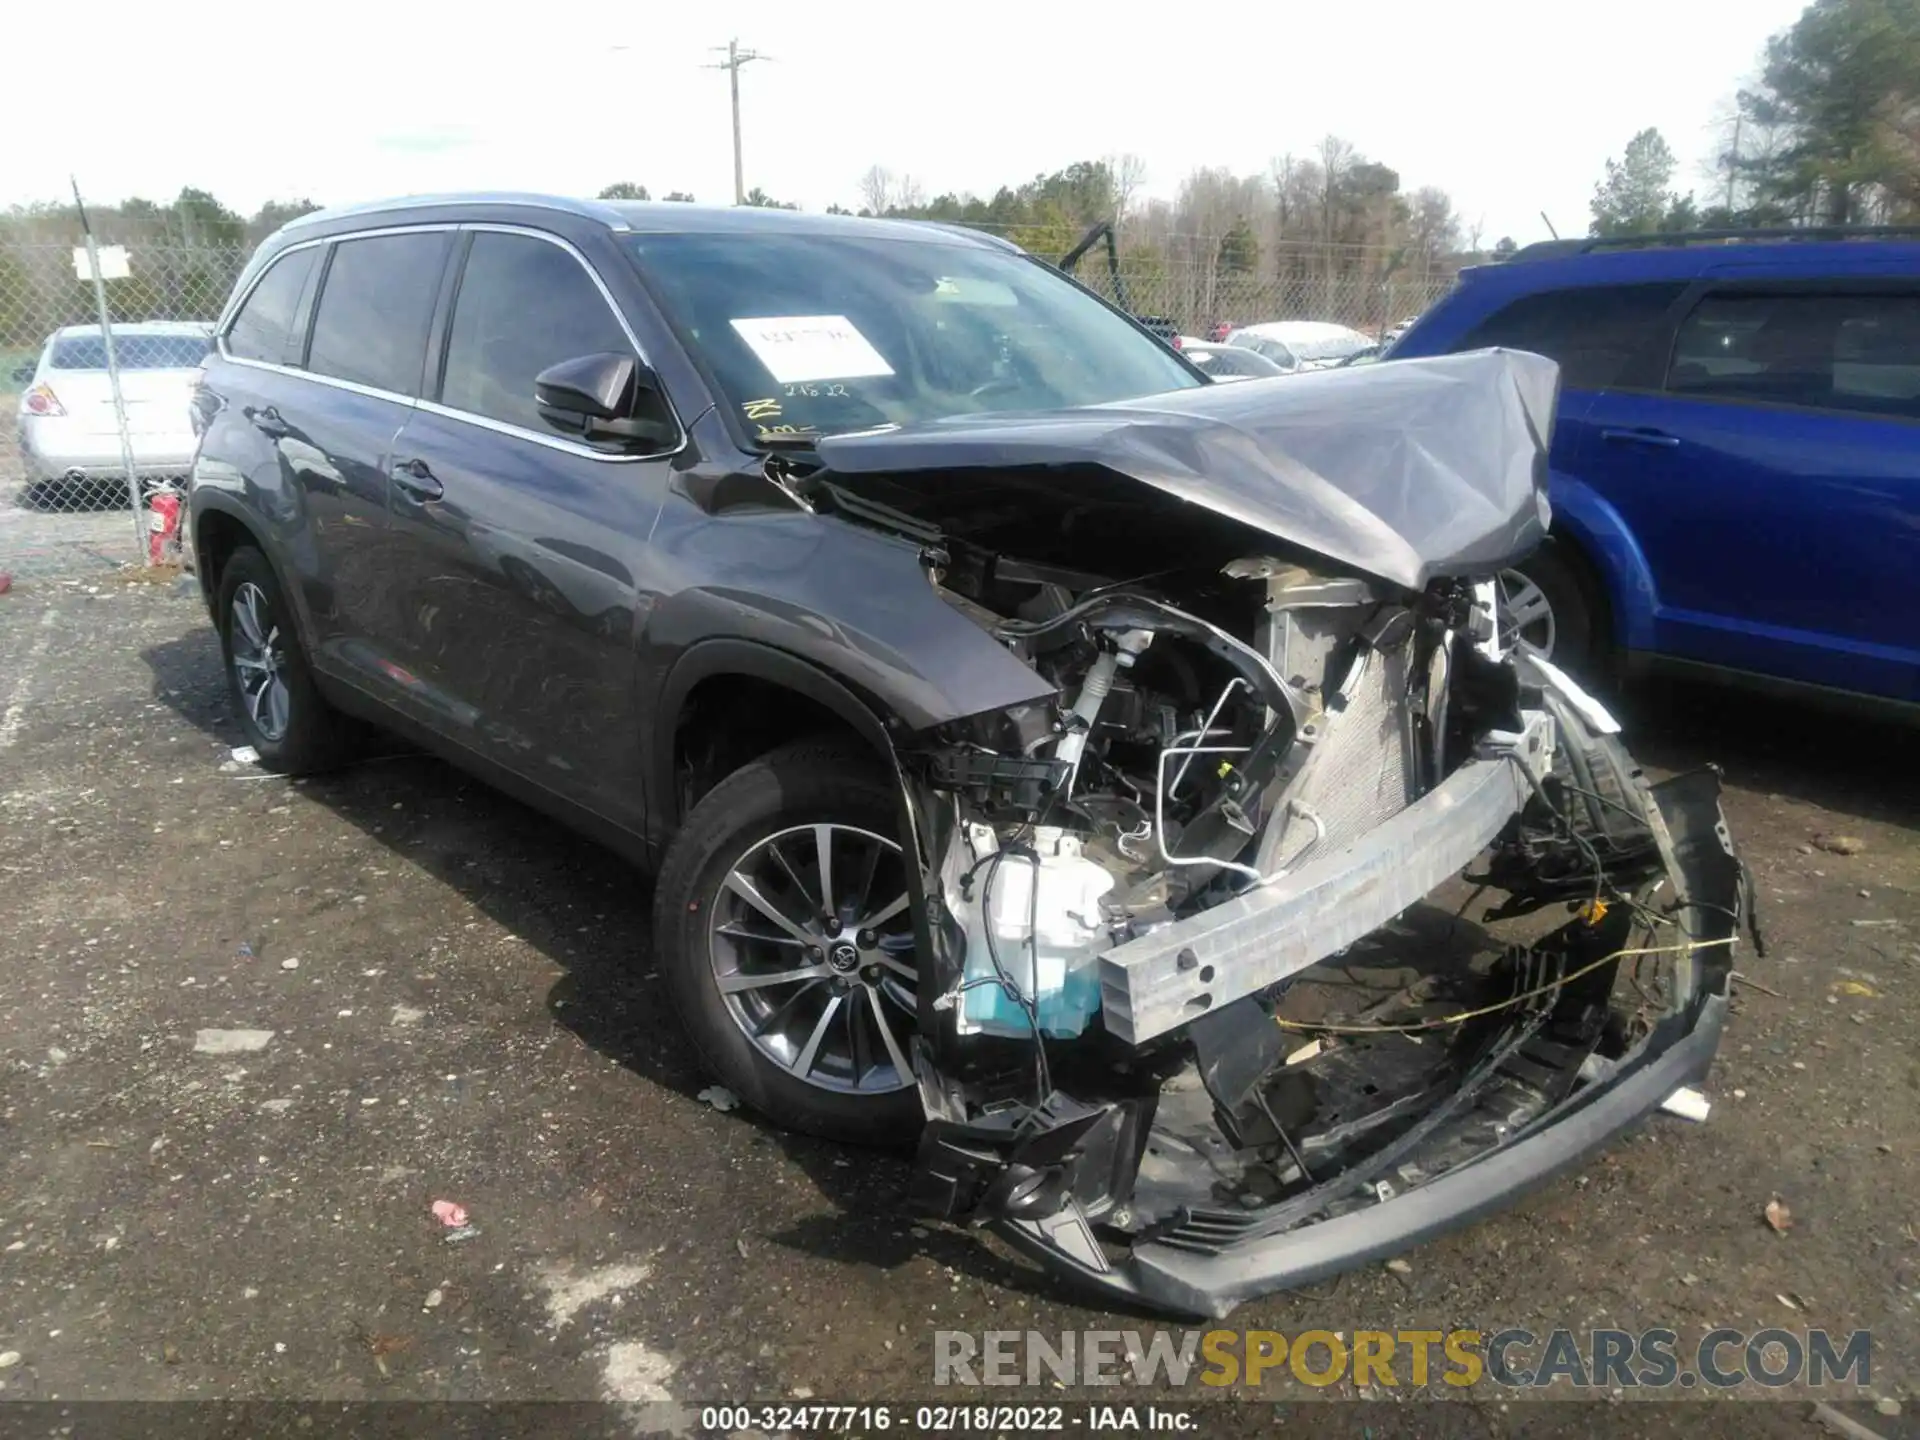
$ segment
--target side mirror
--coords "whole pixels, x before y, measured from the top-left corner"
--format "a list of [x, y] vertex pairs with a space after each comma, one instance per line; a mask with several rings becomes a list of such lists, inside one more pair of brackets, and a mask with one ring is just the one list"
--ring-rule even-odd
[[535, 378], [536, 405], [543, 419], [562, 432], [593, 441], [662, 446], [672, 443], [675, 431], [662, 397], [657, 374], [631, 354], [598, 353], [561, 361], [539, 373]]

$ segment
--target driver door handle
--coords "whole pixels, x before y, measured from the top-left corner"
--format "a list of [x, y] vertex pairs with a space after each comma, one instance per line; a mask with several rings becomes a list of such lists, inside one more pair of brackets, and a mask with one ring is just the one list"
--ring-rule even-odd
[[437, 500], [444, 495], [444, 487], [424, 460], [412, 458], [393, 462], [390, 474], [395, 484], [415, 499], [421, 501]]

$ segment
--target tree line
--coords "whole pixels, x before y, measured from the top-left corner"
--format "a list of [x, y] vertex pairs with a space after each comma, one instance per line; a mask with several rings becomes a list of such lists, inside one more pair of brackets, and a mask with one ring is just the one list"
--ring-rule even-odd
[[1674, 155], [1658, 129], [1643, 129], [1630, 140], [1619, 160], [1610, 160], [1592, 198], [1590, 233], [1597, 236], [1765, 226], [1896, 224], [1920, 221], [1920, 0], [1815, 0], [1791, 27], [1770, 39], [1756, 81], [1737, 93], [1723, 123], [1710, 186], [1703, 194], [1676, 187]]
[[[1123, 275], [1138, 309], [1160, 310], [1190, 324], [1223, 319], [1274, 319], [1292, 312], [1375, 323], [1388, 286], [1402, 282], [1412, 294], [1442, 286], [1479, 245], [1478, 228], [1463, 221], [1447, 191], [1431, 186], [1405, 191], [1398, 171], [1330, 135], [1310, 153], [1280, 155], [1265, 172], [1244, 176], [1222, 168], [1197, 168], [1180, 181], [1171, 199], [1142, 196], [1146, 167], [1134, 154], [1084, 160], [985, 196], [950, 192], [928, 197], [917, 180], [874, 165], [860, 180], [861, 214], [934, 220], [992, 230], [1035, 254], [1058, 259], [1098, 221], [1116, 223]], [[1083, 278], [1102, 285], [1099, 262], [1083, 268]]]
[[[271, 200], [248, 216], [229, 208], [206, 190], [187, 186], [171, 202], [133, 198], [111, 205], [87, 205], [87, 221], [99, 244], [128, 246], [130, 275], [109, 285], [110, 310], [115, 320], [211, 319], [219, 312], [252, 248], [288, 221], [319, 207], [309, 199]], [[90, 286], [78, 280], [70, 254], [82, 235], [78, 208], [70, 202], [13, 206], [0, 216], [0, 346], [32, 346], [61, 325], [93, 322], [96, 308]]]

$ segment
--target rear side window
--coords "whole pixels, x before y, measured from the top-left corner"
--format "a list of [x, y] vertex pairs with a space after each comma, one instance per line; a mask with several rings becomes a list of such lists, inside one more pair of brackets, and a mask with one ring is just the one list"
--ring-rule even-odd
[[444, 231], [350, 239], [336, 244], [316, 307], [306, 367], [321, 374], [404, 395], [418, 395], [428, 332], [449, 237]]
[[1920, 291], [1910, 295], [1874, 294], [1719, 295], [1706, 297], [1680, 326], [1667, 378], [1667, 390], [1681, 395], [1920, 419]]
[[598, 288], [579, 262], [558, 246], [529, 236], [483, 232], [474, 235], [461, 282], [449, 333], [441, 401], [447, 406], [532, 430], [550, 431], [535, 405], [534, 378], [556, 362], [599, 353], [633, 354], [633, 346]]
[[1499, 346], [1542, 354], [1559, 363], [1565, 388], [1595, 389], [1622, 382], [1630, 363], [1645, 352], [1659, 334], [1667, 312], [1685, 290], [1683, 283], [1586, 287], [1541, 292], [1522, 297], [1482, 321], [1454, 347], [1461, 350]]
[[288, 338], [305, 285], [320, 252], [317, 246], [286, 253], [273, 262], [249, 294], [228, 329], [226, 340], [228, 352], [235, 357], [269, 363], [282, 363], [286, 357]]

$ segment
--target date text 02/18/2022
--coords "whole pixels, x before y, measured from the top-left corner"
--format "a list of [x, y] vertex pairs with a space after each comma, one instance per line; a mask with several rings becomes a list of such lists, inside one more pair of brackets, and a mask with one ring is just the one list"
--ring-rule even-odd
[[1198, 1427], [1194, 1415], [1183, 1409], [1158, 1405], [1000, 1405], [982, 1404], [901, 1406], [792, 1404], [765, 1406], [709, 1406], [701, 1410], [701, 1429], [715, 1433], [745, 1430], [864, 1434], [892, 1430], [921, 1434], [989, 1434], [1081, 1431], [1189, 1433]]

